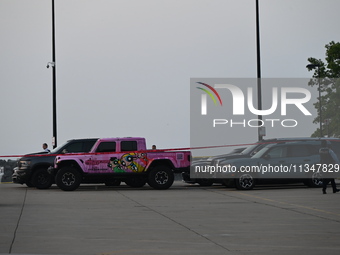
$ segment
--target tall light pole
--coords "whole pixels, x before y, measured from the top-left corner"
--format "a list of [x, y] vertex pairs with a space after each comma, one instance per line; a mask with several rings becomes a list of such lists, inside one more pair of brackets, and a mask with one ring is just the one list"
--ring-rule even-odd
[[56, 104], [56, 71], [55, 42], [55, 17], [54, 4], [54, 0], [52, 0], [52, 62], [48, 62], [47, 67], [47, 68], [51, 67], [52, 69], [52, 98], [53, 118], [53, 131], [52, 144], [53, 148], [57, 148], [57, 123]]
[[322, 113], [321, 96], [321, 91], [320, 74], [320, 65], [318, 64], [309, 64], [305, 67], [309, 70], [317, 68], [318, 76], [318, 84], [319, 100], [319, 116], [320, 128], [319, 126], [320, 132], [319, 131], [320, 137], [323, 137], [322, 126]]
[[[256, 35], [257, 55], [257, 96], [258, 106], [258, 110], [262, 110], [262, 100], [261, 81], [261, 67], [260, 48], [260, 37], [259, 18], [259, 4], [258, 0], [256, 0]], [[263, 136], [262, 132], [263, 128], [259, 126], [258, 131], [258, 140], [262, 140], [262, 136]], [[262, 115], [258, 115], [259, 122], [263, 123], [262, 122]]]

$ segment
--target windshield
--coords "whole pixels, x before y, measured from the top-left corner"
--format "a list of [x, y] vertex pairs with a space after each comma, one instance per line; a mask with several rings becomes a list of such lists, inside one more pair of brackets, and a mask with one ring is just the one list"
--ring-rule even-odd
[[57, 147], [50, 152], [52, 154], [58, 154], [61, 149], [62, 148], [68, 143], [70, 142], [65, 142], [65, 143]]
[[252, 158], [259, 158], [263, 156], [273, 145], [268, 145], [264, 147], [255, 154]]
[[258, 145], [259, 144], [254, 144], [252, 145], [251, 145], [241, 152], [243, 154], [250, 154]]

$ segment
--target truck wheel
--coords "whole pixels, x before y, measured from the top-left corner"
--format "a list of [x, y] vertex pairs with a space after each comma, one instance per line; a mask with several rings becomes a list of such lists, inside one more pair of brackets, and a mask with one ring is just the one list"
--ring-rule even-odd
[[38, 189], [47, 189], [51, 187], [52, 183], [53, 182], [52, 177], [47, 171], [47, 169], [41, 168], [39, 169], [38, 169], [34, 172], [32, 177], [31, 179], [33, 186], [34, 186]]
[[304, 184], [309, 187], [313, 188], [317, 188], [322, 187], [322, 177], [321, 173], [317, 172], [315, 173], [313, 173], [310, 177], [310, 178], [304, 181]]
[[235, 185], [237, 189], [242, 190], [250, 190], [254, 188], [255, 184], [255, 180], [253, 176], [251, 174], [247, 173], [248, 174], [243, 174], [236, 179], [235, 180]]
[[63, 167], [57, 172], [55, 180], [56, 183], [59, 188], [65, 191], [71, 191], [76, 190], [79, 186], [81, 182], [82, 177], [81, 175], [75, 168], [71, 167]]
[[146, 180], [142, 178], [128, 178], [130, 179], [126, 179], [125, 182], [128, 186], [136, 188], [142, 187], [146, 184]]
[[172, 170], [167, 166], [160, 166], [162, 165], [154, 167], [149, 173], [148, 178], [148, 183], [152, 188], [157, 189], [167, 189], [171, 187], [174, 181], [174, 174]]

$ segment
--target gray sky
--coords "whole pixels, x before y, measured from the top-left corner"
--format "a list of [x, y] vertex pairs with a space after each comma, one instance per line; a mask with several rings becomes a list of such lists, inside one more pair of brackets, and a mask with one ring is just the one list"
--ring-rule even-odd
[[[70, 138], [137, 136], [146, 137], [149, 145], [156, 144], [161, 148], [186, 147], [190, 142], [190, 130], [189, 93], [190, 77], [224, 77], [249, 78], [256, 77], [255, 12], [255, 0], [59, 0], [55, 0], [56, 34], [58, 146]], [[1, 115], [0, 138], [0, 155], [22, 154], [41, 150], [41, 144], [46, 141], [51, 147], [52, 131], [52, 70], [46, 68], [46, 63], [52, 60], [51, 45], [51, 0], [0, 0], [0, 22], [1, 40], [0, 55]], [[295, 78], [309, 78], [312, 74], [305, 69], [308, 57], [324, 58], [325, 50], [324, 45], [332, 40], [339, 42], [340, 4], [339, 0], [260, 0], [260, 21], [262, 77]], [[225, 143], [239, 143], [238, 138], [232, 137]]]

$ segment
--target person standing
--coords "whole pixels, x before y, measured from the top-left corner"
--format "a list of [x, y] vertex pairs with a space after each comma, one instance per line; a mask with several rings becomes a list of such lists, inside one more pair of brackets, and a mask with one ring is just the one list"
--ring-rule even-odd
[[[323, 165], [327, 165], [327, 169], [332, 165], [336, 164], [340, 164], [339, 160], [334, 152], [334, 151], [329, 148], [326, 140], [322, 140], [321, 145], [321, 147], [319, 151], [321, 166], [323, 170]], [[327, 194], [326, 190], [327, 188], [328, 183], [331, 183], [333, 191], [333, 193], [339, 192], [340, 190], [336, 188], [336, 184], [334, 178], [328, 178], [331, 176], [326, 176], [326, 177], [322, 179], [323, 184], [322, 186], [322, 190], [323, 194]], [[328, 175], [328, 172], [324, 174]]]
[[42, 147], [45, 152], [50, 152], [50, 149], [49, 151], [47, 143], [43, 143]]

